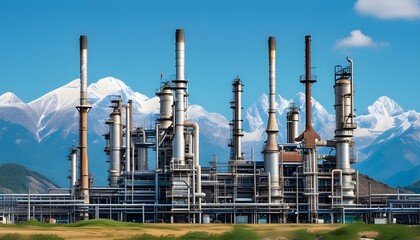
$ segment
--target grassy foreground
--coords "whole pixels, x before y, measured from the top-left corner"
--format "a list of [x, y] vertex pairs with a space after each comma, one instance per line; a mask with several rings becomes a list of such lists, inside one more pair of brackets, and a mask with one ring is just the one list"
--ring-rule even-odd
[[121, 239], [137, 240], [166, 239], [174, 240], [181, 239], [218, 239], [222, 240], [233, 239], [262, 239], [266, 240], [273, 239], [289, 240], [322, 239], [346, 240], [357, 239], [364, 237], [375, 239], [387, 239], [420, 240], [420, 226], [413, 227], [404, 225], [377, 225], [358, 223], [344, 225], [338, 224], [256, 224], [243, 225], [223, 224], [142, 224], [121, 222], [103, 219], [94, 219], [96, 220], [83, 221], [70, 224], [50, 224], [31, 221], [19, 224], [9, 225], [0, 225], [0, 240], [5, 239], [32, 239], [36, 240], [40, 239], [44, 240], [67, 239]]

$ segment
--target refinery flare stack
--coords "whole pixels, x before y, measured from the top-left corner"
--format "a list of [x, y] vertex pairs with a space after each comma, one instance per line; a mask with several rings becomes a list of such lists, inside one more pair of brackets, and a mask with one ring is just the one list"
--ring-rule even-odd
[[[88, 154], [87, 127], [88, 114], [92, 106], [87, 97], [87, 36], [80, 36], [80, 102], [77, 108], [80, 116], [79, 145], [70, 147], [70, 188], [45, 194], [0, 194], [0, 212], [9, 223], [35, 218], [42, 221], [47, 216], [72, 222], [98, 218], [145, 223], [251, 223], [255, 224], [274, 223], [349, 223], [357, 220], [387, 222], [420, 223], [420, 194], [370, 194], [364, 197], [359, 194], [358, 173], [351, 166], [355, 161], [353, 132], [356, 128], [354, 108], [354, 63], [347, 57], [346, 66], [337, 65], [334, 69], [334, 90], [335, 128], [332, 139], [322, 139], [312, 126], [312, 86], [317, 80], [311, 72], [311, 36], [305, 36], [305, 74], [299, 79], [305, 88], [305, 129], [299, 134], [300, 109], [291, 103], [287, 113], [287, 140], [284, 144], [278, 141], [279, 125], [276, 116], [276, 88], [284, 92], [286, 84], [276, 84], [276, 39], [273, 35], [268, 38], [268, 100], [266, 138], [260, 159], [254, 159], [253, 148], [250, 160], [244, 153], [242, 104], [244, 80], [237, 77], [232, 82], [233, 97], [230, 103], [232, 118], [227, 146], [230, 150], [229, 158], [220, 160], [215, 156], [204, 156], [200, 151], [200, 125], [189, 118], [188, 111], [189, 96], [188, 83], [186, 76], [186, 36], [183, 28], [175, 31], [175, 78], [170, 81], [162, 81], [156, 95], [159, 99], [159, 111], [153, 123], [147, 126], [138, 126], [134, 122], [133, 99], [125, 99], [120, 95], [113, 95], [109, 100], [109, 117], [104, 121], [108, 128], [105, 134], [104, 159], [94, 159], [108, 165], [108, 186], [95, 187], [88, 170]], [[200, 159], [214, 159], [207, 165], [201, 164]], [[280, 65], [281, 71], [287, 71]]]

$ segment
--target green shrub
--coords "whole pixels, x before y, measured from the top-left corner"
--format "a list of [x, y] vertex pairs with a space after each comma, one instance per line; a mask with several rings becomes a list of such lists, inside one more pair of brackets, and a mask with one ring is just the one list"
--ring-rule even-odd
[[188, 240], [198, 239], [196, 240], [208, 240], [215, 239], [216, 236], [208, 233], [206, 232], [188, 232], [180, 237], [179, 239], [185, 240], [189, 239]]
[[206, 232], [189, 232], [179, 237], [175, 237], [174, 235], [167, 235], [163, 236], [163, 235], [159, 237], [144, 233], [145, 234], [134, 236], [136, 237], [129, 238], [129, 240], [255, 240], [260, 239], [256, 233], [241, 226], [235, 226], [233, 230], [222, 234], [210, 234]]
[[64, 240], [64, 239], [59, 237], [55, 234], [35, 234], [31, 236], [31, 239], [34, 240]]
[[179, 239], [173, 235], [160, 236], [160, 237], [149, 234], [143, 233], [145, 234], [135, 236], [131, 238], [128, 239], [131, 240], [174, 240]]
[[234, 228], [232, 231], [224, 233], [219, 237], [214, 239], [229, 240], [252, 240], [259, 239], [259, 236], [254, 232], [248, 229], [247, 229], [240, 225], [236, 226], [234, 226]]
[[107, 219], [91, 219], [93, 220], [80, 221], [69, 224], [65, 224], [64, 226], [69, 227], [75, 227], [94, 226], [98, 226], [117, 227], [121, 227], [138, 226], [138, 224], [136, 223], [129, 222], [125, 222]]
[[316, 239], [315, 235], [307, 231], [307, 229], [300, 229], [302, 230], [297, 230], [293, 232], [293, 236], [292, 239], [297, 240], [311, 240]]
[[22, 236], [16, 233], [12, 234], [10, 234], [0, 235], [0, 240], [21, 240], [24, 238], [20, 237]]

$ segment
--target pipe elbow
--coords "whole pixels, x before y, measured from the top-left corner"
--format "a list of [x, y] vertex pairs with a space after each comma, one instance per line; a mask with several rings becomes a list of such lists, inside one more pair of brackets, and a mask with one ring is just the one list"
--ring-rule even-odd
[[199, 130], [199, 126], [198, 123], [190, 121], [184, 121], [184, 126], [187, 127], [191, 127], [197, 130], [197, 131]]

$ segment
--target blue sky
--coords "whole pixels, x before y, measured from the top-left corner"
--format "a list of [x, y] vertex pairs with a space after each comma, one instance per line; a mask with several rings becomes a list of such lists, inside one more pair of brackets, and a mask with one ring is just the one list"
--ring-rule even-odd
[[419, 92], [420, 82], [420, 0], [362, 0], [354, 1], [306, 0], [284, 1], [228, 1], [218, 0], [188, 1], [106, 1], [67, 1], [45, 0], [41, 1], [1, 0], [0, 5], [0, 93], [13, 92], [25, 102], [29, 102], [79, 77], [79, 36], [84, 33], [89, 39], [88, 78], [89, 83], [95, 82], [101, 78], [111, 76], [121, 79], [134, 90], [152, 97], [159, 86], [160, 73], [164, 73], [164, 79], [170, 80], [175, 71], [174, 35], [177, 28], [185, 28], [186, 42], [186, 71], [189, 81], [190, 102], [201, 105], [211, 112], [218, 112], [230, 118], [231, 82], [238, 75], [244, 81], [243, 106], [248, 107], [263, 93], [268, 93], [268, 68], [267, 41], [269, 36], [277, 37], [277, 93], [288, 99], [305, 90], [298, 77], [304, 73], [304, 35], [312, 35], [312, 72], [317, 75], [318, 82], [313, 86], [313, 96], [323, 104], [329, 112], [333, 114], [333, 71], [335, 64], [346, 65], [345, 57], [350, 56], [354, 60], [357, 115], [361, 113], [379, 97], [385, 95], [395, 100], [405, 109], [420, 110]]

